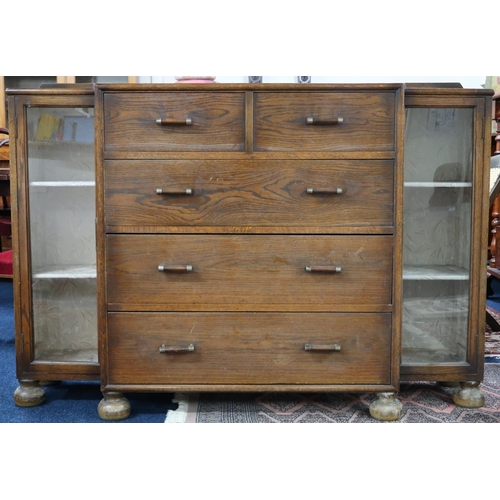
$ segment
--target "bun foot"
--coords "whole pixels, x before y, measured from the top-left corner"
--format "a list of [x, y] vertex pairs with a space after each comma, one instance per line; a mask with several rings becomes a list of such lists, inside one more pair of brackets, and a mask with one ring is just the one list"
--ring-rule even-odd
[[470, 408], [481, 408], [484, 404], [484, 395], [479, 388], [480, 382], [474, 381], [467, 382], [460, 382], [460, 388], [454, 392], [453, 397], [453, 402], [457, 405], [461, 407]]
[[121, 393], [115, 392], [111, 392], [107, 393], [103, 393], [104, 397], [98, 405], [98, 413], [100, 418], [104, 420], [115, 421], [126, 419], [130, 415], [131, 407], [129, 402]]
[[45, 393], [44, 389], [40, 387], [38, 381], [30, 380], [20, 380], [20, 386], [15, 390], [14, 395], [14, 401], [17, 406], [24, 407], [32, 407], [40, 405], [44, 403], [45, 399]]
[[376, 399], [371, 404], [369, 409], [372, 417], [378, 420], [387, 421], [394, 421], [400, 419], [402, 412], [402, 404], [396, 397], [395, 393], [384, 393], [378, 393]]

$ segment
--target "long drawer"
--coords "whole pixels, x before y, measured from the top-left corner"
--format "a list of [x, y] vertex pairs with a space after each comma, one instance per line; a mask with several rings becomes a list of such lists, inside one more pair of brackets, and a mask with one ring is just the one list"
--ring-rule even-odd
[[105, 162], [105, 188], [106, 210], [105, 219], [107, 225], [208, 226], [224, 227], [233, 226], [275, 227], [280, 226], [307, 227], [316, 226], [327, 227], [393, 225], [394, 189], [394, 164], [390, 160], [336, 161], [317, 160], [289, 161], [252, 160], [240, 161], [208, 160], [125, 161], [110, 160]]
[[392, 151], [395, 147], [395, 113], [396, 105], [394, 93], [373, 92], [351, 93], [334, 92], [288, 93], [257, 92], [254, 99], [255, 133], [254, 150], [259, 151], [302, 151], [306, 152], [335, 151]]
[[227, 235], [126, 235], [109, 234], [107, 238], [107, 294], [108, 310], [145, 311], [212, 311], [217, 310], [276, 311], [331, 311], [378, 310], [382, 306], [392, 305], [392, 269], [393, 237], [373, 235], [367, 238], [363, 236]]
[[110, 384], [290, 384], [390, 384], [391, 328], [391, 314], [331, 314], [215, 313], [108, 313], [108, 380]]
[[230, 93], [188, 92], [153, 92], [131, 94], [125, 93], [117, 94], [109, 93], [104, 96], [105, 115], [104, 122], [104, 133], [105, 151], [141, 151], [145, 152], [164, 151], [243, 151], [245, 142], [245, 94], [241, 92]]

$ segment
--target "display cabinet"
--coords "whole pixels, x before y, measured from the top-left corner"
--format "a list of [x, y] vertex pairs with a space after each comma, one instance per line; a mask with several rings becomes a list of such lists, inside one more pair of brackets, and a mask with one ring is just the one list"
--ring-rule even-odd
[[476, 90], [407, 88], [405, 99], [406, 116], [404, 150], [404, 179], [403, 270], [401, 380], [429, 380], [461, 384], [454, 394], [455, 403], [469, 407], [482, 406], [484, 398], [478, 387], [483, 376], [484, 362], [485, 300], [488, 212], [491, 91]]
[[14, 395], [15, 404], [22, 406], [35, 406], [44, 401], [44, 391], [39, 382], [78, 379], [99, 379], [99, 366], [97, 352], [97, 302], [96, 271], [94, 135], [94, 98], [92, 88], [84, 90], [76, 85], [70, 89], [16, 90], [8, 91], [12, 164], [11, 171], [13, 219], [14, 281], [17, 371], [20, 384]]
[[311, 85], [271, 85], [257, 89], [250, 85], [96, 85], [94, 89], [82, 86], [8, 91], [11, 163], [17, 375], [21, 383], [14, 397], [17, 405], [32, 406], [42, 403], [44, 381], [100, 379], [104, 395], [98, 414], [111, 421], [126, 418], [131, 408], [123, 393], [131, 391], [376, 391], [371, 414], [383, 420], [397, 419], [402, 409], [396, 397], [400, 381], [434, 381], [457, 386], [453, 396], [456, 404], [476, 408], [485, 402], [479, 387], [483, 374], [492, 90], [388, 85], [353, 86]]

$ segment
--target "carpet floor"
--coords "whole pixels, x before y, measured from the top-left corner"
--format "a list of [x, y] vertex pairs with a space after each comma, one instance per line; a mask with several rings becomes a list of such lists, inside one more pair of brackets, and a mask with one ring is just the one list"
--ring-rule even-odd
[[[173, 400], [179, 404], [178, 409], [169, 411], [165, 423], [369, 423], [389, 423], [376, 421], [369, 415], [369, 405], [376, 395], [372, 393], [361, 394], [351, 393], [321, 393], [315, 394], [293, 393], [216, 393], [184, 394], [178, 393]], [[480, 386], [485, 396], [485, 405], [478, 409], [466, 409], [456, 406], [452, 400], [453, 388], [442, 386], [436, 383], [419, 382], [403, 384], [398, 397], [403, 405], [403, 416], [397, 423], [500, 423], [500, 364], [486, 364], [484, 381]]]
[[[496, 358], [500, 359], [500, 331], [492, 331], [492, 328], [488, 325], [486, 325], [485, 340], [485, 358]], [[487, 306], [486, 308], [490, 315], [500, 324], [500, 312], [492, 307]]]

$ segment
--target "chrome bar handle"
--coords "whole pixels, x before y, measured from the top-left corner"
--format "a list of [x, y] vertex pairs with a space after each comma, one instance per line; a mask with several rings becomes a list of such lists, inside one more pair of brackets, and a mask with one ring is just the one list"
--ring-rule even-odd
[[175, 346], [162, 344], [159, 348], [159, 352], [168, 354], [169, 353], [177, 353], [194, 352], [195, 348], [194, 344], [190, 344], [185, 346]]
[[341, 266], [315, 265], [309, 265], [305, 267], [306, 272], [315, 273], [315, 272], [322, 273], [341, 273], [342, 270]]
[[307, 117], [306, 120], [306, 124], [309, 125], [336, 125], [342, 123], [344, 121], [343, 117], [339, 117], [331, 119], [320, 119], [312, 117]]
[[339, 344], [325, 345], [305, 344], [303, 348], [307, 351], [341, 351], [341, 347]]
[[175, 119], [169, 118], [157, 118], [155, 122], [159, 125], [172, 126], [190, 126], [194, 123], [193, 122], [191, 118], [187, 118], [184, 120]]
[[314, 188], [310, 187], [312, 188], [307, 188], [306, 193], [312, 195], [317, 194], [338, 195], [343, 194], [343, 189], [338, 187], [334, 188]]
[[163, 272], [192, 272], [193, 270], [193, 266], [191, 265], [169, 265], [161, 264], [159, 265], [158, 266], [158, 271]]
[[193, 189], [189, 188], [181, 189], [171, 189], [157, 188], [156, 190], [156, 194], [159, 195], [193, 195]]

